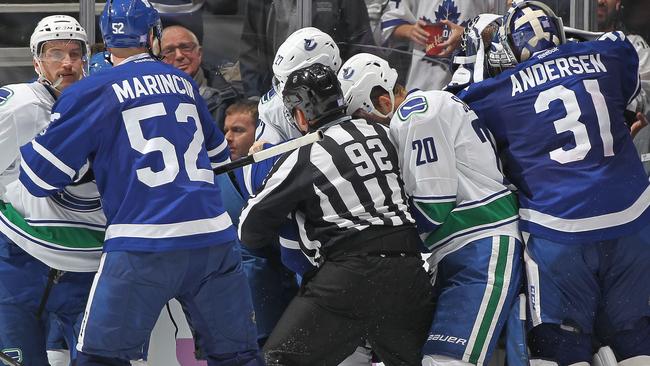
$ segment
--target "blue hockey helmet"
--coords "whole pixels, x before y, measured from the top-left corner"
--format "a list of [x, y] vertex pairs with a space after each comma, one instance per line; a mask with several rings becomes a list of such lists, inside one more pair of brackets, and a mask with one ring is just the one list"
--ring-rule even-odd
[[90, 75], [103, 71], [112, 67], [112, 63], [110, 61], [110, 55], [108, 51], [105, 51], [94, 54], [90, 59], [89, 64], [89, 71]]
[[518, 63], [526, 61], [536, 53], [542, 51], [556, 47], [566, 42], [562, 20], [544, 3], [537, 1], [520, 1], [514, 3], [505, 16], [503, 23], [493, 41], [490, 52], [489, 59], [490, 66], [495, 69], [501, 69], [513, 67]]
[[150, 4], [148, 0], [107, 0], [106, 4], [100, 18], [100, 27], [106, 48], [131, 48], [146, 47], [151, 49], [151, 45], [149, 41], [149, 32], [153, 29], [153, 34], [159, 41], [162, 30], [161, 22], [158, 11]]

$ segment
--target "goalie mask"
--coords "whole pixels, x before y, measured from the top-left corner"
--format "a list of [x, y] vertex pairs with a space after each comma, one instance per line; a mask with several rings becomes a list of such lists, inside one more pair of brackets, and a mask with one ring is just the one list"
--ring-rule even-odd
[[504, 69], [513, 67], [517, 64], [526, 61], [536, 53], [565, 43], [565, 38], [562, 20], [546, 5], [537, 1], [522, 1], [513, 4], [504, 18], [503, 23], [494, 39], [489, 55], [489, 64], [497, 73]]

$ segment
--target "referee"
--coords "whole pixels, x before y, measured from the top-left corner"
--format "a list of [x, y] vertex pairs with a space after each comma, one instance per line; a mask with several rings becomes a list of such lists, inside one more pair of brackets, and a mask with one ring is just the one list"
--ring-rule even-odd
[[353, 352], [358, 345], [367, 342], [386, 365], [420, 365], [422, 348], [431, 323], [433, 311], [431, 287], [420, 258], [421, 243], [407, 208], [407, 203], [398, 169], [398, 156], [390, 141], [386, 127], [346, 116], [342, 92], [335, 73], [320, 63], [292, 72], [282, 92], [285, 105], [303, 134], [321, 128], [325, 136], [322, 141], [286, 154], [275, 164], [260, 192], [251, 198], [242, 212], [239, 229], [241, 241], [251, 247], [261, 247], [273, 241], [286, 217], [292, 215], [299, 225], [299, 243], [304, 252], [319, 268], [304, 277], [299, 294], [293, 299], [271, 334], [264, 348], [267, 365], [336, 365]]

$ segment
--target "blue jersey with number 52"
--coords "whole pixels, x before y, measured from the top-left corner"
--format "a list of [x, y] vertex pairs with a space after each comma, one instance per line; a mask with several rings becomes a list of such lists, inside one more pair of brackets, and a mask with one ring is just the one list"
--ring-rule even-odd
[[577, 243], [614, 238], [633, 232], [650, 222], [650, 187], [622, 115], [628, 102], [637, 95], [639, 86], [637, 53], [621, 32], [607, 33], [598, 41], [565, 44], [536, 55], [529, 60], [491, 79], [473, 85], [458, 94], [481, 118], [494, 135], [504, 164], [504, 174], [519, 188], [521, 230], [552, 240]]
[[52, 122], [46, 132], [21, 148], [23, 158], [20, 180], [34, 195], [43, 196], [52, 194], [83, 173], [83, 166], [89, 161], [96, 179], [107, 221], [104, 250], [163, 251], [203, 247], [236, 240], [236, 233], [220, 199], [220, 192], [211, 169], [229, 160], [226, 142], [211, 117], [195, 83], [189, 76], [173, 67], [154, 60], [142, 53], [111, 69], [84, 79], [67, 88], [53, 108]]

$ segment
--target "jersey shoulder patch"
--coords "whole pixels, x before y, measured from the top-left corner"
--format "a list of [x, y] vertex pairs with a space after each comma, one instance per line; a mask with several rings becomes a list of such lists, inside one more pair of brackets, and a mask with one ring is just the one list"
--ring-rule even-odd
[[1, 106], [7, 102], [14, 94], [13, 90], [12, 90], [7, 87], [3, 87], [1, 88], [0, 89], [0, 106]]
[[428, 109], [428, 103], [425, 97], [421, 96], [414, 96], [409, 98], [399, 106], [398, 113], [397, 113], [400, 120], [405, 121], [412, 115], [426, 112]]
[[261, 104], [265, 104], [269, 102], [276, 93], [274, 89], [272, 87], [267, 93], [263, 95], [260, 101]]

